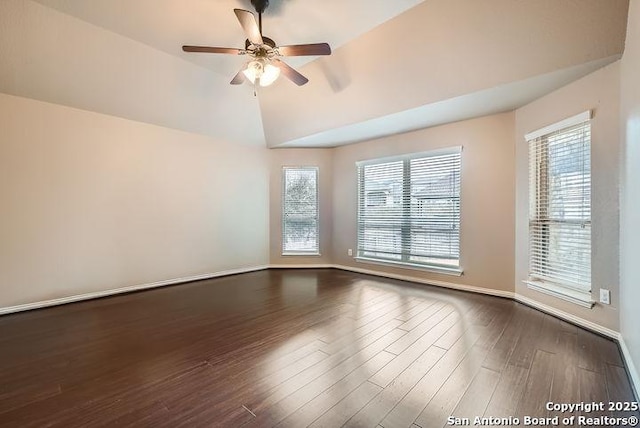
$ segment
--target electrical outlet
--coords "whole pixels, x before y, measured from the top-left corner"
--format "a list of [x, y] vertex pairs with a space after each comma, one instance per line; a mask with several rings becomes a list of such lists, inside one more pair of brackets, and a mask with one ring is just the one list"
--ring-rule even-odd
[[352, 256], [353, 255], [353, 251], [352, 249], [348, 249], [348, 256]]
[[610, 304], [610, 291], [606, 289], [600, 289], [600, 302], [603, 304]]

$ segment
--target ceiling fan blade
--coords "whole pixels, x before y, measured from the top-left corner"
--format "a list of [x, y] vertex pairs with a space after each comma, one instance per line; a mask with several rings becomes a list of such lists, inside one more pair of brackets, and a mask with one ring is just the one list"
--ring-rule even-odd
[[331, 55], [331, 49], [328, 43], [317, 43], [315, 44], [304, 44], [298, 45], [282, 46], [278, 47], [278, 52], [283, 56], [304, 56], [327, 55]]
[[248, 39], [252, 44], [256, 45], [260, 45], [264, 44], [260, 30], [255, 18], [254, 14], [249, 11], [240, 9], [233, 9]]
[[237, 55], [241, 54], [242, 50], [234, 48], [211, 47], [205, 46], [192, 46], [186, 45], [182, 47], [184, 52], [198, 52], [207, 53], [228, 54]]
[[293, 82], [299, 86], [306, 84], [309, 80], [304, 76], [284, 62], [277, 59], [272, 59], [272, 64], [280, 69], [283, 74]]
[[239, 85], [243, 83], [244, 83], [245, 79], [246, 79], [244, 73], [243, 74], [244, 68], [244, 66], [234, 77], [231, 81], [230, 84], [233, 85]]

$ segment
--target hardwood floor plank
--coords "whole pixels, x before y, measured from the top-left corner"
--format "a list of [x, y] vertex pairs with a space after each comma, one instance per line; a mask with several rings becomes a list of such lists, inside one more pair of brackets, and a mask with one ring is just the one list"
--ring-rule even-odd
[[[580, 401], [579, 389], [574, 386], [579, 385], [577, 349], [577, 334], [561, 328], [560, 327], [557, 331], [558, 342], [556, 346], [556, 352], [555, 363], [553, 369], [553, 381], [550, 394], [550, 401], [557, 403], [576, 403]], [[549, 417], [557, 416], [561, 417], [566, 416], [563, 412], [557, 411], [549, 411]]]
[[497, 309], [494, 305], [481, 305], [479, 311], [474, 317], [472, 322], [474, 325], [487, 326], [492, 321], [499, 311]]
[[470, 334], [460, 339], [454, 345], [437, 363], [429, 372], [418, 381], [415, 385], [386, 416], [382, 424], [385, 428], [388, 426], [407, 426], [413, 423], [440, 388], [445, 383], [452, 373], [465, 359], [480, 335], [476, 330]]
[[[480, 416], [484, 414], [500, 378], [500, 373], [481, 367], [477, 374], [451, 414], [451, 416], [458, 418], [466, 418], [472, 420], [476, 417]], [[443, 426], [449, 426], [446, 422]]]
[[0, 415], [4, 412], [47, 399], [62, 393], [62, 390], [59, 384], [33, 382], [25, 385], [21, 385], [12, 390], [0, 387]]
[[[595, 372], [581, 368], [579, 368], [578, 373], [579, 381], [580, 401], [586, 403], [595, 403], [604, 402], [608, 396], [606, 385], [605, 377], [602, 373]], [[608, 415], [608, 411], [598, 409], [594, 411], [583, 411], [579, 412], [582, 416], [591, 418]]]
[[487, 331], [491, 331], [491, 334], [483, 334], [479, 339], [475, 346], [484, 348], [488, 351], [492, 351], [499, 339], [510, 322], [513, 316], [513, 312], [502, 312], [495, 315], [487, 326]]
[[382, 387], [386, 387], [390, 383], [409, 366], [441, 336], [456, 322], [456, 316], [453, 314], [443, 320], [399, 354], [398, 357], [388, 364], [371, 378], [370, 381]]
[[[499, 337], [511, 315], [506, 313], [501, 316], [493, 318], [487, 326], [475, 326], [451, 348], [438, 364], [443, 366], [437, 369], [439, 373], [432, 376], [432, 372], [425, 376], [385, 419], [382, 424], [393, 426], [406, 426], [413, 416], [416, 424], [422, 426], [434, 426], [443, 425], [459, 399], [466, 389]], [[446, 358], [450, 355], [454, 356], [448, 364]], [[455, 392], [456, 385], [459, 390]]]
[[418, 299], [419, 303], [413, 307], [408, 309], [397, 316], [396, 319], [403, 321], [407, 321], [423, 312], [436, 303], [438, 302], [436, 300]]
[[[611, 364], [607, 364], [605, 376], [609, 401], [612, 402], [624, 403], [625, 401], [629, 401], [629, 397], [633, 397], [633, 393], [630, 381], [624, 368]], [[640, 411], [622, 410], [611, 412], [610, 415], [614, 417], [627, 417], [634, 416], [640, 419]]]
[[527, 309], [515, 312], [512, 320], [502, 333], [483, 364], [484, 367], [495, 371], [502, 371], [507, 364], [518, 343], [520, 336], [524, 331], [527, 319]]
[[531, 367], [536, 351], [536, 344], [539, 338], [540, 327], [545, 315], [543, 313], [533, 310], [529, 310], [527, 314], [527, 318], [524, 323], [521, 331], [518, 337], [516, 345], [507, 363], [520, 366], [527, 369]]
[[545, 314], [542, 323], [538, 338], [537, 349], [552, 353], [557, 353], [559, 345], [559, 335], [561, 331], [559, 327], [559, 320], [551, 315]]
[[457, 340], [464, 335], [466, 331], [474, 325], [478, 325], [478, 315], [483, 312], [483, 305], [477, 305], [467, 313], [463, 315], [459, 321], [433, 344], [436, 346], [443, 349], [450, 349]]
[[387, 351], [397, 355], [401, 353], [409, 347], [428, 332], [436, 327], [439, 323], [444, 322], [451, 326], [459, 319], [460, 315], [454, 311], [454, 308], [445, 306], [432, 316], [425, 320], [419, 325], [414, 328], [387, 348]]
[[507, 365], [503, 370], [500, 379], [483, 415], [483, 416], [488, 417], [505, 418], [516, 415], [517, 407], [523, 395], [529, 374], [529, 370], [513, 365]]
[[301, 402], [307, 402], [296, 411], [275, 426], [281, 428], [288, 427], [295, 428], [309, 425], [316, 419], [329, 410], [347, 395], [364, 383], [371, 375], [380, 369], [395, 357], [395, 355], [382, 351], [364, 364], [356, 369], [312, 399], [308, 399], [299, 391], [295, 394], [296, 404], [282, 403], [290, 409], [294, 407]]
[[434, 347], [430, 347], [421, 355], [406, 369], [400, 374], [379, 394], [348, 421], [345, 425], [347, 427], [369, 427], [374, 426], [381, 422], [384, 418], [402, 399], [416, 384], [424, 375], [430, 371], [433, 367], [444, 355], [446, 351], [440, 348]]
[[[262, 376], [267, 376], [279, 370], [284, 369], [290, 365], [295, 363], [304, 358], [319, 351], [321, 347], [324, 343], [318, 340], [313, 340], [313, 341], [299, 347], [290, 351], [272, 353], [265, 357], [261, 362], [260, 372]], [[215, 363], [210, 361], [210, 365]], [[244, 358], [240, 360], [244, 361]]]
[[332, 428], [341, 426], [381, 391], [380, 387], [369, 382], [365, 382], [357, 389], [342, 400], [310, 425], [311, 428]]
[[[448, 417], [451, 415], [470, 385], [481, 369], [482, 362], [486, 356], [488, 350], [474, 346], [452, 373], [415, 420], [416, 424], [422, 427], [429, 426], [440, 427], [445, 425]], [[387, 427], [387, 418], [382, 425]], [[389, 424], [390, 427], [398, 425], [393, 424]]]
[[260, 382], [270, 386], [277, 385], [287, 380], [310, 367], [314, 366], [329, 357], [329, 354], [322, 351], [318, 350], [272, 373], [260, 378]]
[[446, 306], [446, 303], [442, 301], [437, 301], [415, 316], [406, 321], [398, 327], [404, 330], [410, 331], [420, 325], [440, 311]]
[[[274, 405], [292, 394], [299, 394], [303, 388], [316, 390], [316, 385], [324, 385], [328, 382], [334, 381], [327, 386], [328, 387], [361, 365], [363, 361], [367, 361], [382, 351], [391, 342], [406, 333], [400, 330], [393, 330], [382, 334], [375, 341], [359, 350], [355, 348], [347, 352], [335, 354], [314, 366], [289, 379], [270, 391], [259, 402], [249, 403], [248, 407], [259, 416], [255, 423], [261, 422], [263, 417], [270, 421], [281, 415], [270, 415]], [[290, 412], [283, 416], [287, 416]]]
[[335, 353], [352, 344], [356, 341], [381, 328], [389, 328], [397, 329], [401, 322], [392, 316], [383, 316], [372, 322], [359, 327], [358, 324], [353, 325], [350, 331], [346, 333], [337, 339], [321, 346], [320, 350], [329, 354]]
[[605, 374], [607, 364], [613, 364], [622, 367], [624, 366], [618, 347], [613, 341], [586, 330], [580, 329], [578, 332], [578, 345], [580, 349], [580, 358], [579, 367], [588, 370], [600, 373]]
[[367, 315], [356, 318], [360, 323], [366, 324], [384, 315], [393, 314], [394, 318], [400, 315], [407, 310], [420, 303], [414, 299], [403, 296], [395, 296], [397, 297], [386, 304], [374, 310], [371, 310]]
[[545, 408], [545, 404], [549, 401], [554, 372], [553, 368], [555, 355], [541, 350], [537, 350], [534, 355], [531, 367], [523, 395], [519, 403], [516, 415], [520, 417], [528, 416], [535, 417], [548, 417], [548, 412]]

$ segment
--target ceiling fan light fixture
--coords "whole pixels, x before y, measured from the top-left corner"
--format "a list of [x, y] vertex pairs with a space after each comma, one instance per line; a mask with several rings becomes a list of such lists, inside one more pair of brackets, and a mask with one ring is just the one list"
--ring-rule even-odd
[[253, 12], [242, 9], [234, 9], [235, 14], [247, 38], [244, 49], [204, 46], [182, 45], [183, 52], [193, 52], [240, 55], [246, 55], [251, 59], [233, 78], [229, 83], [233, 85], [239, 85], [248, 79], [253, 85], [268, 86], [274, 83], [281, 73], [288, 79], [299, 86], [305, 85], [309, 80], [279, 57], [302, 56], [310, 56], [331, 55], [331, 49], [328, 43], [318, 43], [278, 46], [274, 40], [262, 35], [262, 14], [269, 4], [269, 0], [250, 0], [258, 14], [258, 22]]
[[262, 75], [260, 79], [260, 85], [264, 87], [273, 84], [278, 78], [280, 74], [280, 69], [272, 64], [266, 64]]
[[246, 78], [253, 84], [255, 83], [256, 79], [261, 78], [264, 72], [264, 66], [262, 62], [258, 60], [253, 60], [248, 63], [246, 69], [242, 71]]
[[259, 85], [265, 87], [274, 83], [280, 75], [280, 68], [268, 63], [263, 59], [256, 59], [248, 63], [246, 69], [242, 72], [248, 80], [254, 85], [258, 79]]

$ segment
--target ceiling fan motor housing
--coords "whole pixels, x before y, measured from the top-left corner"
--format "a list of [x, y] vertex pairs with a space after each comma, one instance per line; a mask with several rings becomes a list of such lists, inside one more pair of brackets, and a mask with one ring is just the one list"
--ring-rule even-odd
[[[262, 37], [264, 44], [272, 48], [274, 48], [277, 46], [276, 45], [275, 41], [270, 38], [266, 37], [267, 36], [262, 36]], [[247, 38], [245, 41], [245, 49], [249, 49], [249, 48], [252, 44]]]
[[255, 9], [257, 13], [261, 14], [265, 11], [269, 4], [269, 0], [251, 0], [251, 2]]

